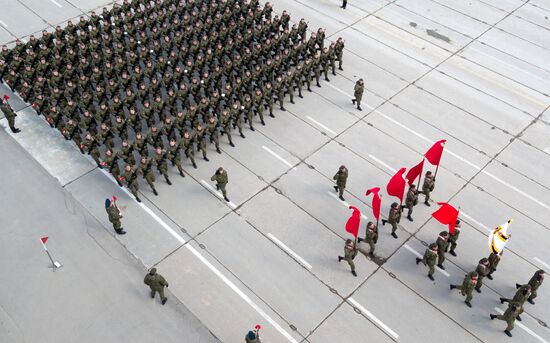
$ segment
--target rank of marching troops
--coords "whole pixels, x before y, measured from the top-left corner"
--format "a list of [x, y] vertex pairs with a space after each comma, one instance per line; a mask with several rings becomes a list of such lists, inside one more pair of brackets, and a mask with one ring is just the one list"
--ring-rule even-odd
[[[270, 3], [260, 6], [257, 0], [186, 1], [168, 0], [124, 0], [121, 5], [115, 4], [111, 10], [104, 8], [98, 13], [92, 12], [88, 20], [81, 16], [77, 24], [70, 21], [64, 29], [58, 26], [53, 33], [43, 32], [40, 38], [31, 35], [27, 44], [17, 40], [14, 48], [1, 47], [0, 56], [0, 78], [53, 127], [58, 129], [67, 140], [73, 140], [83, 153], [89, 154], [100, 168], [108, 170], [121, 186], [126, 184], [138, 201], [139, 178], [144, 178], [154, 194], [158, 194], [155, 185], [157, 171], [170, 185], [168, 167], [175, 166], [184, 178], [182, 163], [188, 160], [196, 168], [195, 154], [200, 152], [204, 160], [208, 161], [208, 146], [212, 143], [219, 154], [222, 136], [226, 137], [230, 146], [234, 147], [234, 129], [243, 138], [245, 125], [254, 132], [256, 123], [265, 125], [265, 114], [274, 117], [273, 110], [276, 105], [284, 112], [286, 96], [294, 104], [294, 94], [301, 98], [304, 89], [310, 91], [313, 81], [319, 88], [321, 76], [329, 82], [329, 72], [336, 76], [336, 67], [342, 70], [343, 39], [325, 46], [325, 31], [321, 28], [308, 36], [306, 20], [291, 25], [289, 13], [274, 15]], [[2, 109], [7, 115], [11, 130], [17, 132], [8, 99], [3, 100]]]

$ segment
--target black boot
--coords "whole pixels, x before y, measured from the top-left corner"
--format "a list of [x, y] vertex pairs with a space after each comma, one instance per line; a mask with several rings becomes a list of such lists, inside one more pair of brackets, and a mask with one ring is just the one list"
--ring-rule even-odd
[[197, 169], [197, 166], [195, 162], [192, 163], [193, 168]]
[[445, 270], [445, 267], [441, 264], [437, 264], [437, 265], [440, 269]]
[[162, 301], [162, 305], [165, 305], [166, 301], [167, 303], [167, 298], [164, 298]]
[[497, 315], [491, 314], [490, 315], [490, 319], [493, 320], [497, 317]]
[[242, 138], [246, 138], [244, 134], [241, 132], [240, 135]]
[[412, 217], [410, 215], [406, 217], [408, 218], [407, 219], [412, 222], [414, 221]]
[[475, 288], [475, 290], [479, 293], [481, 293], [481, 290], [479, 288]]
[[341, 261], [343, 258], [344, 257], [338, 256], [338, 262], [342, 262]]
[[317, 83], [316, 86], [320, 88], [321, 88], [321, 87], [320, 83]]
[[452, 256], [456, 257], [458, 255], [453, 251], [455, 250], [450, 250], [450, 252], [449, 252]]
[[209, 162], [209, 159], [205, 156], [204, 155], [203, 159], [208, 162]]
[[355, 104], [356, 100], [354, 99], [352, 99], [352, 103]]
[[292, 103], [290, 104], [295, 104], [294, 100], [289, 101]]
[[531, 304], [533, 304], [534, 306], [535, 302], [531, 299], [526, 300]]
[[424, 204], [429, 207], [432, 205], [427, 201], [425, 201]]
[[226, 202], [230, 202], [230, 199], [225, 196], [224, 195], [224, 199]]
[[416, 264], [418, 265], [422, 260], [422, 259], [417, 257], [416, 260]]
[[231, 147], [235, 147], [236, 146], [232, 143], [234, 142], [229, 142], [229, 143]]
[[391, 235], [396, 239], [398, 238], [397, 234], [394, 232], [393, 231]]
[[338, 186], [333, 186], [333, 188], [334, 188], [337, 193], [338, 191]]
[[250, 127], [250, 128], [251, 131], [255, 131], [255, 128], [254, 127]]
[[217, 153], [220, 154], [222, 153], [219, 147], [217, 147], [216, 150]]
[[156, 189], [153, 189], [153, 192], [155, 196], [158, 196], [158, 191], [157, 193]]
[[137, 202], [140, 203], [141, 203], [141, 199], [140, 198], [136, 196], [137, 197], [135, 197]]
[[488, 274], [487, 277], [489, 280], [493, 280], [493, 278], [491, 274]]
[[522, 321], [522, 319], [518, 314], [516, 317], [516, 320], [521, 321]]
[[500, 297], [499, 299], [502, 305], [503, 304], [504, 304], [505, 301], [506, 303], [507, 299], [506, 298]]
[[504, 330], [504, 332], [507, 336], [512, 337], [512, 335], [510, 331], [508, 330]]
[[171, 181], [167, 178], [166, 181], [168, 185], [172, 185]]
[[346, 200], [342, 197], [344, 196], [339, 196], [339, 198], [341, 201], [345, 201]]
[[472, 304], [468, 301], [464, 301], [466, 305], [470, 308], [472, 308]]
[[284, 107], [280, 107], [281, 111], [286, 111], [286, 109]]
[[456, 286], [452, 284], [450, 286], [450, 290], [454, 290], [452, 289], [456, 288]]
[[274, 114], [272, 113], [270, 113], [269, 116], [273, 118], [275, 118]]
[[434, 281], [434, 279], [433, 275], [429, 274], [428, 273], [428, 278], [432, 281]]
[[358, 238], [358, 243], [362, 242], [364, 239], [360, 238]]
[[354, 277], [357, 277], [357, 275], [355, 271], [353, 269], [351, 272]]
[[362, 111], [362, 108], [359, 106], [356, 108], [360, 111]]
[[120, 235], [123, 235], [127, 233], [121, 228], [122, 229], [116, 230], [115, 231], [116, 233]]
[[387, 221], [388, 220], [382, 219], [382, 225], [385, 226], [385, 225]]
[[261, 120], [261, 123], [264, 127], [266, 125], [264, 121], [265, 120]]

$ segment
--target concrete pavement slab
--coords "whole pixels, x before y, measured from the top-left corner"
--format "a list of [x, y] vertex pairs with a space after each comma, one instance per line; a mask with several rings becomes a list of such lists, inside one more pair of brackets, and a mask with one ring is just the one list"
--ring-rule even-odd
[[356, 270], [359, 277], [354, 277], [350, 274], [348, 265], [344, 262], [336, 263], [338, 255], [343, 255], [344, 240], [325, 228], [314, 218], [294, 205], [291, 201], [269, 188], [256, 196], [244, 205], [240, 211], [243, 218], [303, 267], [333, 289], [342, 297], [347, 297], [378, 267], [359, 254], [356, 259]]
[[353, 299], [363, 305], [381, 321], [399, 335], [398, 342], [440, 342], [441, 337], [453, 337], [453, 340], [464, 342], [478, 342], [476, 338], [459, 325], [462, 324], [451, 321], [448, 317], [427, 301], [420, 299], [416, 293], [381, 269], [366, 281], [353, 295]]
[[[48, 24], [43, 19], [39, 17], [37, 13], [27, 7], [18, 1], [11, 1], [9, 5], [4, 6], [4, 10], [0, 16], [0, 24], [13, 35], [17, 37], [22, 37], [41, 30]], [[25, 18], [24, 22], [21, 18]]]
[[459, 55], [468, 59], [517, 82], [543, 94], [550, 94], [550, 72], [546, 71], [493, 48], [489, 46], [480, 44], [475, 42], [462, 51]]
[[[300, 119], [288, 112], [278, 112], [275, 125], [258, 126], [255, 128], [270, 139], [277, 142], [280, 146], [291, 153], [298, 158], [303, 159], [324, 144], [330, 139], [327, 136], [322, 134], [314, 125], [317, 125], [312, 122], [306, 122]], [[307, 91], [304, 91], [304, 98], [307, 99], [309, 95]], [[244, 130], [245, 135], [253, 134], [248, 130]], [[291, 134], [289, 134], [289, 128], [291, 128]]]
[[497, 8], [510, 12], [524, 4], [527, 0], [483, 0], [483, 2]]
[[[70, 3], [77, 8], [79, 8], [81, 11], [86, 12], [96, 9], [101, 8], [106, 5], [109, 4], [113, 3], [113, 1], [107, 0], [66, 0]], [[119, 2], [120, 3], [121, 2], [117, 0], [117, 2]]]
[[539, 120], [527, 128], [522, 134], [520, 140], [525, 142], [550, 155], [550, 137], [548, 133], [550, 129], [550, 124]]
[[[299, 333], [306, 336], [328, 316], [342, 299], [331, 292], [328, 287], [314, 277], [260, 233], [241, 218], [235, 214], [231, 213], [213, 226], [198, 239], [201, 243], [205, 245], [208, 252], [214, 256], [229, 270], [252, 289], [260, 297], [297, 329]], [[260, 276], [264, 270], [269, 272]]]
[[[95, 166], [79, 152], [74, 143], [65, 140], [57, 130], [53, 130], [42, 117], [38, 116], [30, 107], [18, 112], [16, 120], [16, 127], [20, 128], [21, 132], [13, 136], [16, 141], [28, 151], [30, 155], [63, 185], [64, 185], [91, 171]], [[7, 123], [5, 119], [1, 119], [2, 126], [7, 127]], [[70, 168], [66, 167], [70, 164]]]
[[465, 2], [457, 2], [450, 0], [433, 0], [437, 3], [453, 9], [454, 10], [469, 17], [474, 18], [486, 24], [493, 25], [503, 19], [507, 15], [507, 11], [502, 10], [485, 3], [482, 1], [476, 0]]
[[463, 47], [471, 41], [472, 39], [446, 26], [410, 11], [403, 7], [391, 5], [383, 8], [375, 14], [377, 17], [414, 35], [430, 42], [448, 51], [455, 52]]
[[529, 42], [504, 31], [499, 29], [494, 28], [485, 33], [479, 38], [479, 42], [487, 44], [505, 53], [509, 54], [534, 65], [546, 71], [550, 71], [550, 61], [549, 63], [550, 53], [549, 51]]
[[448, 27], [469, 37], [474, 38], [478, 36], [490, 27], [490, 26], [470, 17], [462, 14], [450, 8], [429, 0], [423, 0], [419, 1], [411, 0], [399, 0], [394, 3], [394, 5], [402, 7]]
[[493, 161], [477, 176], [472, 181], [473, 184], [482, 188], [498, 199], [521, 212], [536, 221], [546, 226], [550, 219], [550, 205], [548, 199], [550, 199], [550, 190], [542, 187], [520, 174], [506, 167], [499, 163]]
[[[511, 135], [500, 130], [495, 130], [493, 125], [473, 116], [459, 108], [444, 101], [417, 87], [409, 87], [393, 98], [391, 102], [411, 114], [416, 118], [439, 129], [445, 137], [450, 136], [464, 144], [466, 144], [478, 151], [483, 151], [490, 156], [494, 156], [506, 146], [512, 137]], [[433, 110], [425, 111], [429, 106]]]
[[496, 127], [516, 135], [528, 125], [533, 120], [533, 116], [523, 111], [512, 106], [501, 100], [482, 92], [467, 84], [453, 78], [440, 72], [434, 71], [427, 75], [415, 84], [423, 89], [477, 117], [492, 124]]
[[7, 31], [4, 27], [0, 27], [0, 44], [5, 44], [14, 40], [15, 40], [15, 37], [11, 35], [9, 31]]
[[550, 15], [550, 10], [546, 10], [529, 3], [526, 4], [514, 12], [514, 15], [520, 17], [524, 20], [526, 20], [532, 23], [548, 29], [550, 29], [550, 21], [548, 18]]
[[358, 6], [354, 6], [346, 7], [345, 10], [340, 8], [341, 2], [329, 0], [299, 0], [297, 2], [306, 6], [317, 14], [325, 16], [347, 25], [351, 25], [360, 20], [377, 9], [385, 5], [388, 2], [382, 1], [374, 1], [368, 9], [363, 9]]
[[550, 10], [550, 2], [549, 4], [548, 0], [532, 0], [529, 2], [533, 5], [545, 10]]
[[[423, 155], [436, 141], [443, 139], [447, 140], [445, 152], [441, 159], [441, 165], [456, 174], [465, 179], [471, 178], [489, 161], [489, 157], [481, 152], [470, 147], [412, 116], [405, 111], [390, 104], [386, 104], [364, 120], [373, 125], [374, 129], [381, 131], [376, 137], [384, 137], [379, 145], [382, 149], [372, 149], [372, 154], [379, 153], [385, 149], [400, 149], [410, 152], [403, 157], [403, 154], [388, 154], [384, 157], [389, 165], [394, 166], [406, 165], [413, 166], [420, 162], [417, 154]], [[404, 147], [399, 147], [394, 140], [401, 142]], [[360, 134], [356, 130], [353, 135]], [[411, 153], [416, 150], [416, 154]], [[351, 133], [352, 129], [347, 131]]]
[[375, 17], [371, 16], [353, 25], [355, 27], [374, 39], [404, 54], [413, 59], [431, 67], [435, 67], [450, 56], [451, 53], [430, 42], [411, 34], [405, 30], [395, 26]]
[[343, 30], [338, 34], [346, 41], [346, 48], [359, 56], [361, 56], [367, 60], [395, 75], [399, 75], [404, 79], [410, 82], [415, 80], [424, 74], [430, 69], [429, 66], [422, 63], [411, 58], [405, 54], [386, 45], [368, 36], [367, 36], [369, 28], [366, 24], [361, 24], [360, 28], [351, 27]]
[[60, 22], [64, 21], [67, 18], [78, 16], [82, 14], [81, 10], [80, 10], [67, 1], [63, 0], [18, 0], [22, 3], [29, 8], [32, 8], [35, 13], [36, 13], [45, 21], [50, 25], [55, 25]]
[[506, 164], [511, 169], [532, 180], [548, 190], [550, 187], [550, 182], [546, 175], [548, 170], [550, 170], [550, 155], [543, 151], [539, 150], [524, 143], [519, 140], [515, 140], [498, 156], [497, 160]]
[[337, 308], [335, 312], [324, 322], [320, 326], [308, 339], [311, 343], [329, 343], [341, 341], [349, 342], [358, 341], [393, 342], [393, 340], [386, 334], [375, 326], [372, 322], [367, 319], [350, 305], [345, 301], [341, 306]]
[[517, 108], [525, 111], [534, 116], [539, 115], [548, 105], [548, 98], [540, 93], [533, 90], [499, 75], [474, 63], [470, 62], [459, 57], [453, 57], [437, 68], [437, 69], [456, 79], [466, 83], [472, 86]]
[[498, 23], [497, 27], [506, 31], [521, 38], [542, 48], [546, 50], [550, 50], [550, 39], [548, 33], [548, 29], [544, 28], [515, 16], [510, 16]]
[[[356, 7], [368, 12], [371, 13], [375, 12], [386, 6], [387, 6], [393, 2], [390, 0], [374, 0], [372, 1], [366, 1], [368, 2], [363, 1], [355, 2], [356, 1], [350, 2], [348, 2], [348, 6]], [[347, 7], [346, 10], [347, 12]]]

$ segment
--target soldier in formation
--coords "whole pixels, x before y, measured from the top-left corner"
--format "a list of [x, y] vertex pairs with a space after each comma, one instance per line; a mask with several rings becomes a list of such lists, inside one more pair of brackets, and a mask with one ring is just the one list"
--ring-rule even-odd
[[392, 227], [392, 230], [391, 234], [396, 240], [398, 237], [396, 233], [397, 229], [397, 225], [400, 221], [401, 215], [401, 211], [397, 202], [395, 202], [391, 204], [391, 205], [387, 220], [383, 219], [382, 218], [382, 223], [383, 227], [386, 223], [390, 223]]
[[[198, 2], [169, 0], [152, 2], [145, 0], [124, 0], [121, 5], [115, 4], [111, 10], [104, 8], [100, 15], [94, 14], [87, 21], [83, 16], [76, 25], [69, 21], [65, 30], [58, 26], [53, 33], [44, 32], [40, 38], [31, 37], [26, 44], [18, 40], [12, 50], [4, 47], [0, 53], [0, 78], [66, 138], [75, 141], [83, 153], [88, 153], [101, 168], [108, 169], [120, 183], [129, 187], [137, 200], [138, 176], [143, 177], [156, 195], [154, 174], [159, 173], [170, 185], [169, 166], [175, 166], [183, 177], [183, 165], [188, 161], [196, 168], [194, 153], [200, 151], [205, 162], [210, 145], [220, 154], [220, 136], [227, 135], [230, 146], [234, 146], [232, 131], [238, 129], [241, 137], [245, 138], [242, 126], [243, 120], [253, 131], [255, 122], [265, 124], [264, 111], [269, 108], [270, 117], [274, 117], [272, 104], [277, 101], [282, 111], [288, 95], [292, 104], [295, 89], [302, 98], [301, 89], [315, 78], [318, 87], [320, 74], [334, 68], [337, 60], [341, 69], [344, 44], [342, 38], [325, 50], [323, 28], [309, 36], [307, 22], [302, 19], [296, 27], [289, 31], [290, 15], [273, 16], [271, 4], [260, 5], [258, 1], [223, 0]], [[18, 130], [13, 124], [14, 114], [4, 100], [2, 108], [13, 132]]]
[[[530, 304], [535, 304], [534, 300], [537, 296], [537, 292], [538, 288], [542, 285], [544, 279], [545, 271], [541, 269], [541, 270], [536, 271], [529, 281], [528, 284], [531, 288], [531, 294], [527, 300]], [[521, 285], [520, 284], [516, 284], [516, 288], [520, 289]]]
[[460, 290], [461, 294], [466, 297], [465, 302], [466, 305], [471, 308], [472, 306], [471, 301], [473, 297], [472, 293], [477, 284], [478, 276], [478, 272], [471, 272], [466, 274], [463, 281], [462, 285], [457, 285], [451, 284], [450, 287], [451, 290], [456, 289]]
[[358, 242], [366, 241], [365, 242], [370, 245], [369, 246], [370, 250], [368, 254], [370, 255], [368, 256], [374, 257], [375, 246], [377, 242], [378, 238], [378, 230], [376, 224], [375, 224], [371, 221], [370, 220], [367, 224], [366, 229], [365, 238], [358, 238]]
[[416, 258], [416, 263], [417, 265], [421, 262], [426, 266], [429, 268], [428, 277], [430, 280], [434, 281], [434, 279], [433, 275], [435, 271], [435, 266], [438, 254], [438, 245], [435, 243], [431, 243], [424, 253], [423, 258]]

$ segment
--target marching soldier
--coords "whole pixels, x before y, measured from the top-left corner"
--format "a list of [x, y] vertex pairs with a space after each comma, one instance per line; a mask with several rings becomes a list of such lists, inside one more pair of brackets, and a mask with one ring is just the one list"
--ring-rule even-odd
[[138, 167], [139, 173], [146, 181], [153, 191], [154, 195], [158, 197], [158, 193], [156, 190], [154, 186], [155, 178], [153, 171], [151, 169], [153, 161], [149, 159], [149, 160], [144, 156], [142, 156], [140, 162], [140, 166]]
[[21, 130], [17, 128], [15, 126], [15, 119], [16, 115], [12, 108], [11, 107], [8, 102], [9, 96], [5, 95], [4, 94], [2, 101], [0, 105], [0, 110], [2, 110], [7, 121], [9, 127], [13, 133], [17, 133]]
[[[541, 269], [541, 270], [536, 271], [535, 273], [529, 281], [528, 284], [531, 288], [531, 294], [528, 299], [527, 299], [529, 303], [534, 304], [535, 304], [534, 300], [537, 296], [537, 291], [538, 289], [541, 285], [544, 279], [544, 277], [545, 271]], [[521, 286], [522, 285], [516, 284], [516, 288], [520, 288]]]
[[355, 271], [355, 265], [353, 261], [356, 256], [358, 251], [355, 243], [351, 239], [347, 239], [345, 243], [344, 252], [344, 257], [340, 256], [338, 256], [338, 262], [340, 262], [344, 259], [349, 264], [351, 268], [351, 272], [353, 276], [357, 277], [357, 275]]
[[172, 185], [168, 175], [168, 165], [166, 159], [166, 153], [159, 147], [157, 147], [155, 151], [155, 155], [152, 162], [157, 168], [157, 169], [161, 175], [163, 175], [168, 185]]
[[501, 304], [504, 304], [504, 302], [508, 302], [509, 304], [513, 303], [520, 307], [518, 314], [516, 318], [518, 321], [522, 321], [520, 314], [523, 313], [523, 306], [524, 304], [528, 299], [531, 295], [531, 286], [528, 284], [520, 286], [520, 287], [516, 292], [513, 298], [514, 299], [509, 299], [502, 297], [499, 298]]
[[344, 42], [342, 38], [340, 37], [339, 37], [336, 42], [335, 45], [335, 51], [336, 59], [339, 63], [339, 65], [338, 69], [342, 71], [343, 71], [342, 64], [343, 51], [344, 47]]
[[410, 217], [413, 212], [413, 207], [417, 204], [418, 200], [418, 193], [414, 184], [411, 184], [407, 193], [406, 197], [405, 204], [402, 208], [408, 208], [407, 219], [412, 222], [414, 218]]
[[124, 175], [119, 177], [119, 181], [123, 181], [126, 182], [127, 187], [135, 197], [137, 202], [141, 202], [141, 201], [138, 195], [139, 185], [137, 178], [139, 175], [139, 170], [137, 167], [134, 171], [132, 168], [132, 165], [128, 164], [125, 167]]
[[492, 274], [493, 274], [497, 267], [501, 259], [501, 253], [494, 253], [492, 252], [488, 258], [489, 264], [489, 273], [487, 274], [487, 278], [491, 280], [493, 280]]
[[211, 178], [211, 181], [215, 181], [216, 183], [216, 189], [221, 191], [226, 202], [230, 202], [230, 201], [227, 196], [226, 187], [226, 186], [228, 182], [228, 176], [227, 172], [222, 168], [224, 167], [219, 167]]
[[507, 325], [506, 330], [505, 328], [504, 332], [507, 336], [512, 337], [511, 330], [513, 330], [515, 321], [518, 316], [518, 314], [521, 310], [521, 306], [515, 303], [511, 302], [508, 307], [506, 311], [501, 315], [490, 314], [491, 321], [492, 320], [497, 319], [501, 320], [506, 321]]
[[151, 290], [150, 294], [153, 299], [158, 291], [162, 304], [163, 305], [168, 301], [164, 294], [164, 287], [168, 287], [168, 282], [164, 278], [164, 277], [157, 273], [156, 268], [152, 268], [148, 274], [144, 277], [144, 283], [149, 286]]
[[259, 331], [261, 328], [261, 326], [260, 325], [256, 325], [254, 330], [249, 331], [245, 337], [245, 342], [248, 343], [261, 343], [261, 341]]
[[462, 295], [466, 297], [465, 302], [467, 306], [471, 308], [472, 306], [470, 301], [471, 301], [473, 297], [472, 292], [474, 288], [476, 285], [478, 277], [478, 273], [476, 272], [471, 272], [467, 274], [466, 274], [464, 279], [462, 285], [457, 285], [451, 284], [450, 287], [451, 290], [456, 289], [460, 290]]
[[177, 167], [180, 174], [180, 176], [185, 177], [181, 163], [180, 152], [180, 150], [182, 146], [181, 141], [178, 145], [175, 139], [171, 139], [169, 142], [169, 146], [167, 152], [167, 158], [171, 161], [172, 165]]
[[375, 224], [371, 221], [369, 221], [366, 227], [366, 232], [365, 237], [364, 239], [360, 238], [358, 238], [358, 242], [365, 241], [369, 246], [370, 247], [369, 256], [373, 257], [374, 256], [375, 244], [377, 243], [378, 237], [378, 230]]
[[357, 104], [357, 109], [361, 111], [363, 110], [360, 106], [364, 90], [364, 84], [363, 79], [359, 79], [356, 83], [354, 89], [354, 97], [356, 98], [352, 99], [352, 104]]
[[395, 202], [391, 204], [391, 206], [387, 220], [383, 219], [382, 220], [382, 225], [384, 226], [387, 222], [391, 224], [392, 226], [392, 232], [391, 234], [396, 240], [398, 237], [396, 233], [397, 229], [397, 225], [400, 221], [401, 216], [401, 212], [399, 208], [399, 203]]
[[455, 251], [455, 249], [457, 245], [457, 241], [459, 237], [460, 234], [461, 224], [460, 220], [456, 220], [455, 227], [453, 233], [450, 233], [449, 236], [450, 251], [449, 252], [450, 254], [456, 257], [457, 255]]
[[85, 134], [85, 138], [83, 142], [80, 146], [80, 149], [82, 153], [83, 153], [87, 152], [94, 160], [99, 168], [102, 169], [100, 158], [100, 154], [97, 141], [89, 132]]
[[339, 169], [335, 175], [334, 174], [333, 180], [336, 180], [336, 186], [334, 186], [335, 191], [339, 193], [339, 199], [343, 201], [346, 201], [343, 197], [344, 191], [346, 186], [348, 175], [348, 169], [343, 165], [341, 165]]
[[119, 154], [113, 154], [112, 150], [108, 148], [105, 152], [105, 157], [103, 161], [101, 162], [101, 166], [104, 168], [108, 168], [108, 170], [112, 175], [115, 179], [117, 181], [118, 185], [122, 187], [122, 183], [119, 179], [120, 175], [120, 171], [118, 163]]
[[475, 289], [478, 293], [481, 293], [481, 288], [483, 284], [483, 278], [487, 276], [489, 272], [489, 262], [487, 258], [482, 258], [479, 262], [477, 268], [476, 266], [476, 271], [478, 274], [478, 280]]
[[434, 279], [433, 275], [435, 271], [435, 265], [438, 253], [438, 247], [436, 243], [433, 243], [429, 245], [428, 249], [426, 249], [422, 259], [417, 257], [416, 259], [416, 263], [417, 265], [421, 262], [426, 266], [429, 268], [428, 277], [430, 280], [434, 281]]
[[435, 180], [430, 170], [425, 173], [424, 184], [423, 182], [422, 192], [425, 196], [425, 200], [424, 204], [427, 206], [431, 206], [429, 202], [430, 197], [430, 193], [434, 190]]
[[445, 260], [445, 254], [448, 250], [449, 245], [448, 241], [448, 237], [449, 235], [447, 231], [441, 231], [436, 241], [436, 243], [438, 247], [438, 262], [437, 266], [445, 271], [445, 266], [444, 268], [443, 263]]
[[105, 205], [106, 211], [108, 215], [109, 220], [113, 225], [113, 227], [116, 233], [121, 235], [126, 233], [122, 227], [121, 226], [121, 222], [120, 220], [122, 217], [118, 208], [114, 200], [112, 202], [108, 197], [105, 201]]
[[193, 142], [193, 138], [189, 132], [185, 131], [182, 137], [180, 144], [183, 146], [186, 157], [190, 160], [194, 168], [197, 169], [197, 166], [195, 162], [194, 155]]

